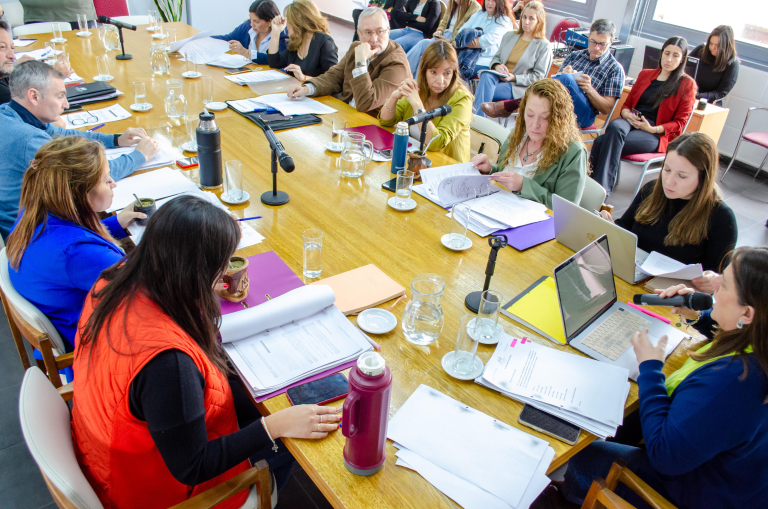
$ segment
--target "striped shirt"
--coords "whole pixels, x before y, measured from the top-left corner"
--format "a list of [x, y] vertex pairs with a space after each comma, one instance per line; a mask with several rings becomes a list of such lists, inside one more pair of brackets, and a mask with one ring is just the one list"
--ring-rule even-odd
[[[592, 85], [601, 96], [606, 97], [621, 97], [625, 79], [625, 74], [623, 68], [608, 50], [599, 58], [594, 60], [590, 60], [589, 55], [589, 49], [573, 52], [566, 58], [561, 67], [562, 70], [569, 65], [577, 72], [584, 72], [590, 76]], [[595, 114], [599, 114], [599, 111], [590, 103], [591, 108]]]

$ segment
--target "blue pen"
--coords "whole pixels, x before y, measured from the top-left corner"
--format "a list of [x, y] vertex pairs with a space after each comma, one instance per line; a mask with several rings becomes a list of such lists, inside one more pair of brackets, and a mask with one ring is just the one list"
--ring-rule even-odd
[[106, 124], [101, 124], [87, 130], [88, 131], [94, 131], [104, 126]]
[[262, 216], [255, 216], [253, 217], [243, 218], [236, 220], [239, 221], [244, 221], [258, 219], [262, 218]]

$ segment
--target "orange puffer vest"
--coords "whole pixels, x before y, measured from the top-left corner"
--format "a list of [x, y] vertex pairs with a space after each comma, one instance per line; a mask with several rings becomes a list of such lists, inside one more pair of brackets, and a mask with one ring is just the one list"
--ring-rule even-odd
[[[146, 295], [138, 295], [128, 310], [123, 306], [114, 314], [107, 333], [103, 328], [89, 360], [90, 345], [78, 351], [80, 333], [76, 338], [76, 354], [73, 368], [77, 375], [74, 387], [72, 422], [73, 445], [80, 466], [105, 508], [132, 509], [166, 509], [225, 481], [250, 468], [247, 460], [214, 479], [194, 487], [184, 485], [176, 480], [168, 470], [148, 430], [147, 423], [134, 418], [129, 407], [129, 392], [132, 381], [147, 362], [164, 350], [177, 349], [189, 355], [205, 378], [204, 399], [208, 440], [238, 431], [238, 427], [231, 390], [226, 378], [192, 339]], [[216, 507], [220, 509], [240, 508], [245, 502], [249, 491], [244, 490]], [[85, 302], [79, 325], [79, 331], [92, 314], [94, 305], [90, 293]], [[96, 284], [97, 290], [106, 285], [101, 279]]]

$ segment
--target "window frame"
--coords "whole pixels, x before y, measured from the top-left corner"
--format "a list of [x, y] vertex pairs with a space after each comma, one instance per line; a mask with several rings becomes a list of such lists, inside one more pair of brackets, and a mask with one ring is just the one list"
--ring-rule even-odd
[[[710, 33], [681, 26], [654, 20], [653, 17], [659, 0], [639, 0], [633, 23], [632, 34], [661, 44], [672, 36], [682, 36], [688, 41], [690, 50], [699, 45], [705, 43]], [[768, 50], [757, 45], [737, 40], [736, 48], [741, 65], [768, 72]]]
[[546, 11], [563, 17], [574, 18], [582, 22], [591, 23], [593, 20], [594, 13], [597, 0], [588, 0], [584, 3], [572, 0], [544, 0], [543, 3]]

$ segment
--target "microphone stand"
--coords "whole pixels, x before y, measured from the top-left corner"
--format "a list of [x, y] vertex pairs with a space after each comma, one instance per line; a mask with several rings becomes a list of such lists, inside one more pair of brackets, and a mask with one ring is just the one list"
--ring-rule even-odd
[[489, 289], [491, 277], [494, 273], [497, 255], [500, 248], [507, 246], [508, 242], [506, 235], [491, 235], [488, 240], [491, 250], [485, 273], [486, 277], [483, 290], [469, 293], [465, 299], [465, 306], [474, 313], [477, 313], [480, 307], [482, 293]]
[[277, 153], [275, 148], [271, 147], [271, 167], [273, 186], [272, 192], [268, 191], [261, 195], [261, 202], [267, 205], [273, 206], [277, 206], [285, 204], [289, 202], [289, 196], [287, 193], [277, 190], [277, 180], [278, 166]]
[[116, 55], [116, 59], [119, 60], [128, 60], [132, 59], [132, 55], [130, 54], [126, 54], [124, 50], [124, 41], [123, 37], [122, 28], [121, 26], [118, 26], [119, 37], [121, 48], [122, 54]]
[[431, 168], [432, 162], [426, 155], [426, 149], [425, 145], [426, 139], [426, 131], [429, 120], [422, 122], [420, 137], [420, 148], [419, 153], [423, 154], [425, 163], [427, 168]]

